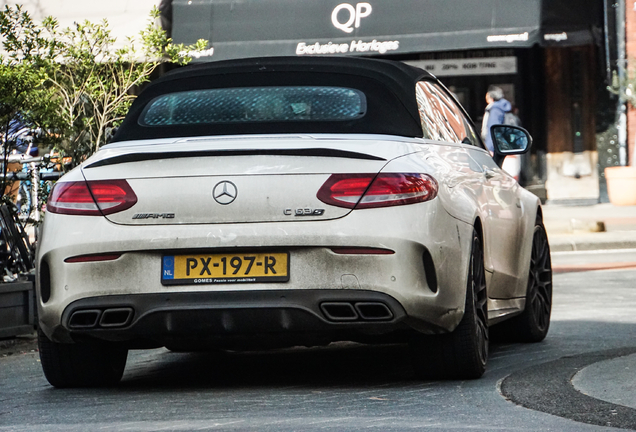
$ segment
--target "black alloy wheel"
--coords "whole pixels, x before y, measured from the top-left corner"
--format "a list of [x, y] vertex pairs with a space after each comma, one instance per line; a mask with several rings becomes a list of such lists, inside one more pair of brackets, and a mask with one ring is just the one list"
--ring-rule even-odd
[[529, 294], [528, 299], [538, 329], [543, 335], [541, 339], [546, 335], [549, 328], [551, 312], [552, 296], [552, 277], [551, 260], [549, 246], [546, 234], [542, 225], [537, 225], [534, 232], [530, 272], [528, 284], [528, 290]]
[[434, 336], [426, 336], [420, 335], [411, 339], [411, 347], [413, 366], [418, 376], [427, 379], [475, 379], [481, 377], [485, 371], [488, 358], [489, 339], [487, 293], [482, 242], [478, 234], [474, 231], [467, 280], [466, 300], [464, 315], [458, 326], [452, 333]]
[[[479, 360], [485, 371], [485, 367], [488, 357], [489, 339], [487, 293], [484, 262], [484, 256], [480, 238], [475, 234], [473, 238], [473, 252], [471, 255], [471, 272], [469, 275], [469, 284], [468, 291], [473, 293], [473, 301], [476, 337], [475, 335], [475, 340], [479, 355]], [[466, 308], [470, 307], [467, 302]], [[472, 282], [472, 291], [470, 285]], [[480, 375], [483, 374], [483, 370]]]

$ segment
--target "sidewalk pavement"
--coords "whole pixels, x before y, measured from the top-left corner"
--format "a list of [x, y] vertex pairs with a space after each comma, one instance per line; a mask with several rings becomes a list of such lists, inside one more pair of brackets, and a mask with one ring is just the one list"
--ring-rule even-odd
[[606, 360], [591, 364], [578, 371], [572, 378], [571, 382], [575, 389], [582, 393], [591, 397], [615, 404], [624, 406], [636, 409], [636, 379], [634, 375], [634, 369], [636, 369], [636, 354], [631, 354]]
[[608, 249], [615, 249], [636, 248], [636, 206], [614, 206], [610, 203], [587, 206], [569, 206], [548, 204], [543, 206], [544, 222], [552, 251], [574, 251]]
[[19, 335], [15, 337], [0, 339], [0, 358], [19, 353], [29, 352], [37, 349], [37, 336], [35, 332], [29, 334]]
[[[548, 204], [543, 206], [544, 221], [552, 252], [621, 249], [636, 249], [636, 206], [614, 206], [610, 204], [600, 204], [588, 206], [569, 206]], [[572, 384], [579, 392], [600, 400], [636, 409], [636, 400], [633, 395], [636, 388], [636, 377], [633, 373], [636, 368], [636, 354], [591, 364], [579, 371], [572, 379]], [[612, 268], [601, 263], [598, 268]], [[593, 268], [589, 265], [585, 265], [589, 270]]]

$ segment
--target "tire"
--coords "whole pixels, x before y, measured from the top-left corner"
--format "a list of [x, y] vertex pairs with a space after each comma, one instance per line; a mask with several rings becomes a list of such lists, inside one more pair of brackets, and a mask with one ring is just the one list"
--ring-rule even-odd
[[525, 309], [523, 313], [501, 324], [502, 329], [507, 337], [506, 339], [521, 342], [540, 342], [545, 338], [549, 330], [552, 300], [552, 271], [549, 245], [545, 229], [539, 218], [534, 227], [532, 248]]
[[38, 328], [38, 343], [41, 362], [45, 376], [49, 383], [58, 388], [87, 387], [101, 387], [115, 385], [120, 381], [124, 371], [127, 358], [128, 350], [119, 346], [105, 342], [99, 342], [64, 344], [53, 342]]
[[417, 335], [410, 343], [414, 370], [420, 378], [429, 379], [476, 379], [481, 377], [485, 371], [488, 355], [489, 336], [488, 327], [487, 295], [485, 278], [484, 259], [481, 239], [477, 233], [473, 231], [473, 237], [468, 274], [465, 309], [464, 315], [457, 328], [450, 334], [431, 336]]

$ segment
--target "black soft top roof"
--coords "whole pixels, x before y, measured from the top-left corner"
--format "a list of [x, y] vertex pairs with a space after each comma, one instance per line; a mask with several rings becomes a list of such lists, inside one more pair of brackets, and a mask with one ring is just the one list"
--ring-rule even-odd
[[[419, 137], [423, 135], [415, 94], [415, 83], [423, 79], [435, 79], [425, 71], [399, 62], [373, 59], [348, 57], [270, 57], [245, 59], [199, 64], [174, 70], [149, 85], [135, 101], [113, 140], [118, 141], [156, 138], [216, 135], [279, 133], [367, 133]], [[143, 126], [139, 124], [139, 117], [148, 103], [164, 94], [202, 89], [267, 86], [299, 86], [303, 85], [348, 87], [362, 91], [367, 97], [367, 114], [361, 118], [339, 122], [315, 121], [280, 122], [260, 122], [236, 124], [199, 124], [193, 125]]]

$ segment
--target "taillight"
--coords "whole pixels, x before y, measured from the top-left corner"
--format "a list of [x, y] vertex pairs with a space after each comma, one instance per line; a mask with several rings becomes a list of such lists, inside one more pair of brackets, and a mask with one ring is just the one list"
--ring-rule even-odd
[[332, 174], [320, 189], [317, 194], [317, 198], [323, 202], [331, 205], [348, 208], [354, 208], [375, 177], [375, 174]]
[[341, 207], [358, 209], [383, 207], [416, 203], [431, 200], [436, 197], [438, 188], [436, 180], [427, 174], [409, 173], [381, 173], [377, 175], [371, 174], [333, 174], [323, 185], [317, 194], [317, 198], [327, 204]]
[[88, 255], [83, 255], [67, 258], [63, 262], [70, 263], [80, 263], [93, 262], [108, 261], [115, 260], [121, 257], [122, 254], [92, 254]]
[[98, 181], [85, 181], [57, 183], [54, 187], [47, 203], [47, 211], [54, 213], [78, 215], [89, 215], [98, 216], [110, 214], [125, 210], [133, 206], [137, 201], [136, 195], [125, 180], [102, 180]]

